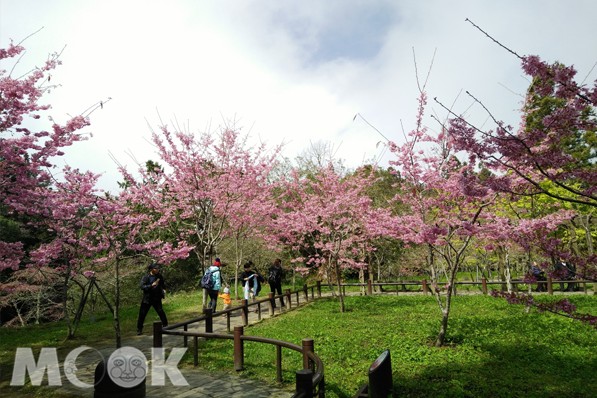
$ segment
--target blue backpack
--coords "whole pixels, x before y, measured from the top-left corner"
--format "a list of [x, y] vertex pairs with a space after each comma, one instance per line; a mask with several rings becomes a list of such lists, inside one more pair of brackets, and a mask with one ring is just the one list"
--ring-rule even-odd
[[220, 270], [210, 271], [210, 269], [208, 269], [203, 276], [200, 283], [201, 287], [206, 289], [213, 290], [214, 284], [214, 282], [212, 276], [215, 272], [220, 272]]

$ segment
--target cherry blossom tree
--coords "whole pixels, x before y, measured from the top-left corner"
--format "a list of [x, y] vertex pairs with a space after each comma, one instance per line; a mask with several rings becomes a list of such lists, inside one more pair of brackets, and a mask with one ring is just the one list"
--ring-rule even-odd
[[[53, 161], [54, 157], [63, 155], [62, 148], [69, 146], [75, 142], [87, 138], [80, 130], [89, 124], [87, 115], [79, 115], [72, 118], [63, 125], [54, 122], [50, 131], [45, 130], [33, 131], [27, 126], [40, 124], [35, 122], [51, 106], [40, 104], [42, 96], [53, 87], [50, 83], [52, 71], [60, 64], [59, 54], [51, 54], [43, 66], [36, 68], [20, 77], [13, 77], [14, 68], [18, 62], [12, 59], [23, 55], [25, 48], [11, 43], [7, 49], [0, 49], [0, 60], [3, 66], [8, 62], [13, 61], [12, 69], [9, 74], [5, 69], [0, 69], [0, 163], [0, 204], [3, 217], [14, 218], [19, 214], [30, 215], [45, 199], [45, 191], [37, 188], [52, 185], [52, 176], [50, 170], [54, 168]], [[26, 254], [26, 248], [22, 242], [14, 242], [3, 240], [0, 243], [0, 270], [9, 268], [14, 270], [18, 269]]]
[[[428, 251], [427, 266], [431, 276], [432, 290], [442, 314], [440, 328], [436, 341], [437, 346], [444, 345], [446, 341], [453, 289], [456, 275], [466, 258], [469, 245], [476, 235], [486, 227], [483, 211], [495, 200], [495, 193], [478, 183], [478, 174], [471, 165], [461, 163], [456, 156], [449, 136], [443, 128], [438, 134], [430, 134], [427, 128], [423, 126], [423, 118], [426, 104], [426, 95], [423, 87], [420, 93], [416, 127], [406, 135], [403, 145], [399, 146], [390, 141], [390, 148], [397, 158], [391, 161], [401, 179], [395, 200], [403, 205], [408, 211], [398, 216], [398, 222], [395, 227], [399, 238], [410, 244], [425, 245]], [[445, 276], [448, 282], [442, 287], [439, 280]]]
[[[590, 85], [584, 85], [576, 80], [576, 70], [559, 62], [551, 64], [541, 60], [538, 56], [521, 56], [503, 46], [508, 51], [520, 59], [523, 71], [531, 81], [522, 110], [520, 125], [516, 128], [499, 121], [488, 109], [484, 108], [493, 119], [496, 127], [492, 130], [483, 130], [470, 123], [463, 117], [453, 114], [448, 133], [453, 137], [455, 148], [469, 153], [469, 162], [495, 172], [488, 181], [495, 190], [524, 196], [540, 194], [548, 195], [559, 200], [597, 207], [597, 169], [595, 165], [597, 158], [597, 119], [595, 113], [597, 102], [597, 81]], [[482, 105], [481, 101], [469, 95]]]
[[569, 203], [578, 210], [577, 215], [569, 223], [584, 228], [587, 239], [588, 252], [583, 255], [576, 254], [574, 261], [580, 265], [578, 272], [589, 277], [597, 272], [597, 263], [592, 250], [591, 230], [595, 229], [590, 221], [593, 210], [597, 205], [597, 134], [597, 118], [595, 112], [597, 101], [597, 81], [592, 84], [584, 85], [576, 80], [576, 70], [559, 62], [550, 64], [535, 56], [521, 56], [492, 39], [520, 60], [523, 71], [531, 80], [521, 112], [521, 121], [518, 127], [508, 126], [484, 107], [481, 101], [469, 94], [490, 115], [496, 126], [490, 130], [478, 128], [463, 117], [454, 113], [449, 123], [449, 133], [457, 150], [465, 151], [468, 155], [468, 162], [478, 168], [486, 168], [492, 172], [486, 183], [493, 190], [519, 196], [546, 195], [564, 203]]
[[343, 269], [357, 269], [366, 267], [367, 254], [375, 249], [371, 244], [374, 239], [388, 232], [385, 228], [389, 223], [390, 214], [388, 210], [373, 208], [371, 199], [366, 193], [372, 182], [372, 173], [367, 173], [357, 170], [353, 175], [343, 178], [336, 173], [334, 166], [330, 165], [309, 176], [301, 176], [298, 170], [294, 170], [292, 178], [285, 183], [278, 200], [279, 210], [272, 223], [273, 240], [298, 254], [292, 261], [301, 265], [296, 270], [307, 273], [311, 269], [317, 270], [332, 287], [332, 283], [336, 284], [341, 313], [345, 311], [343, 293], [340, 287]]
[[[36, 211], [40, 218], [40, 223], [52, 236], [47, 242], [43, 242], [30, 252], [30, 261], [34, 268], [51, 269], [53, 274], [61, 279], [62, 315], [66, 321], [68, 332], [67, 338], [74, 338], [79, 318], [71, 318], [71, 310], [68, 306], [69, 301], [82, 302], [87, 280], [83, 275], [84, 268], [95, 254], [96, 250], [84, 237], [95, 226], [89, 217], [89, 213], [95, 208], [97, 199], [101, 192], [95, 188], [96, 183], [99, 176], [89, 172], [82, 173], [76, 170], [66, 167], [61, 181], [56, 181], [51, 189], [43, 187], [37, 188], [43, 190], [46, 196], [43, 203], [39, 203]], [[71, 286], [74, 282], [80, 289], [80, 295], [72, 294]], [[46, 289], [52, 286], [46, 284]]]
[[[167, 126], [163, 126], [152, 135], [160, 160], [165, 167], [151, 170], [139, 169], [141, 177], [138, 181], [124, 169], [126, 192], [132, 203], [144, 209], [152, 220], [153, 230], [162, 229], [178, 239], [179, 252], [192, 251], [199, 260], [198, 272], [203, 272], [209, 260], [217, 254], [217, 249], [223, 238], [228, 236], [237, 238], [240, 246], [249, 232], [258, 232], [258, 224], [267, 221], [270, 210], [269, 199], [268, 178], [276, 163], [277, 150], [269, 151], [265, 145], [253, 147], [247, 144], [248, 136], [243, 136], [237, 131], [225, 127], [217, 137], [211, 133], [205, 133], [198, 136], [178, 130], [171, 133]], [[240, 247], [235, 261], [237, 270], [242, 260], [242, 251]]]

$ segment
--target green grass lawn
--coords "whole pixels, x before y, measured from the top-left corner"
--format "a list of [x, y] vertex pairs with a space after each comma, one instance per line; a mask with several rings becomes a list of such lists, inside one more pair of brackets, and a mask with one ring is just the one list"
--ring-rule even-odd
[[[579, 322], [551, 314], [525, 311], [524, 307], [507, 304], [504, 300], [479, 295], [454, 297], [448, 334], [450, 344], [442, 349], [431, 346], [439, 328], [439, 310], [432, 296], [378, 295], [346, 297], [346, 313], [338, 313], [338, 304], [333, 298], [324, 298], [303, 307], [245, 329], [245, 334], [269, 337], [300, 345], [302, 338], [314, 338], [316, 352], [322, 359], [325, 367], [326, 397], [352, 397], [360, 386], [367, 381], [367, 371], [372, 361], [386, 348], [391, 352], [395, 388], [401, 397], [591, 397], [597, 392], [597, 330]], [[15, 347], [77, 346], [113, 338], [112, 322], [108, 317], [92, 319], [86, 316], [75, 341], [64, 341], [65, 329], [60, 323], [32, 326], [22, 329], [0, 329], [0, 379], [9, 378]], [[275, 384], [275, 349], [271, 346], [248, 342], [245, 346], [245, 369], [241, 375]], [[233, 373], [232, 342], [217, 340], [202, 343], [199, 360], [204, 368], [223, 370]], [[165, 307], [171, 323], [197, 316], [200, 303], [199, 292], [172, 295], [166, 300]], [[302, 359], [298, 353], [283, 349], [284, 385], [291, 390], [294, 385], [294, 372], [302, 367]], [[572, 295], [571, 299], [581, 312], [597, 314], [597, 295]], [[132, 306], [122, 312], [124, 334], [133, 334], [138, 307]], [[192, 366], [192, 358], [189, 352], [182, 366]], [[540, 300], [554, 300], [559, 297], [541, 296]], [[146, 323], [151, 322], [155, 313], [151, 311]]]
[[[304, 337], [314, 338], [316, 352], [325, 364], [326, 397], [352, 397], [360, 385], [367, 382], [367, 371], [372, 361], [385, 349], [390, 349], [392, 360], [395, 387], [401, 397], [593, 397], [597, 391], [596, 371], [597, 367], [597, 331], [589, 326], [555, 315], [524, 311], [524, 307], [509, 305], [503, 300], [482, 296], [455, 296], [449, 329], [450, 345], [437, 349], [431, 345], [439, 329], [439, 309], [431, 296], [366, 296], [346, 297], [347, 313], [338, 313], [338, 304], [332, 299], [322, 299], [302, 309], [248, 328], [244, 334], [265, 336], [299, 344]], [[273, 347], [248, 342], [245, 351], [245, 374], [272, 383], [275, 378]], [[208, 363], [210, 368], [219, 369], [230, 365], [232, 350], [230, 342], [212, 341], [205, 345], [200, 358], [200, 363]], [[284, 379], [291, 387], [294, 380], [294, 370], [301, 368], [301, 359], [298, 354], [284, 349]], [[582, 312], [597, 313], [597, 297], [576, 295], [572, 299]]]

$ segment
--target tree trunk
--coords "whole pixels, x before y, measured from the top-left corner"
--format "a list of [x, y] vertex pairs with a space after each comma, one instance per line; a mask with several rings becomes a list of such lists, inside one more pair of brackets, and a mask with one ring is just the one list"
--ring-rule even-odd
[[[364, 284], [365, 284], [365, 274], [364, 269], [361, 268], [359, 271], [359, 283]], [[361, 295], [366, 295], [366, 286], [362, 286], [364, 285], [360, 286]]]
[[[449, 317], [449, 313], [450, 309], [448, 305], [442, 310], [442, 317], [440, 326], [440, 330], [435, 342], [435, 347], [442, 347], [445, 343], [447, 333]], [[451, 295], [451, 289], [450, 288], [446, 294]]]
[[[442, 318], [440, 326], [440, 330], [436, 339], [435, 346], [438, 347], [445, 345], [447, 334], [448, 328], [448, 324], [451, 308], [451, 300], [453, 291], [452, 287], [455, 281], [458, 269], [458, 265], [452, 265], [451, 267], [449, 278], [449, 286], [446, 290], [446, 294], [445, 305], [441, 308], [442, 312]], [[441, 299], [439, 296], [438, 300], [441, 304]], [[439, 291], [436, 295], [440, 295]]]
[[506, 250], [505, 255], [505, 262], [504, 260], [505, 268], [504, 266], [505, 272], [507, 291], [509, 293], [511, 293], [513, 289], [511, 281], [512, 281], [511, 274], [511, 272], [509, 264], [509, 254]]
[[42, 302], [41, 298], [42, 294], [42, 290], [41, 289], [37, 292], [36, 301], [36, 310], [35, 323], [36, 325], [40, 324], [41, 312], [41, 302]]
[[116, 259], [115, 270], [115, 275], [116, 279], [115, 284], [115, 304], [113, 316], [114, 318], [114, 324], [116, 343], [116, 348], [121, 348], [121, 332], [119, 315], [120, 301], [120, 288], [119, 284], [120, 280], [119, 275], [119, 259]]
[[338, 297], [339, 297], [340, 307], [340, 312], [343, 313], [345, 312], [344, 294], [341, 288], [341, 275], [339, 266], [336, 260], [334, 260], [334, 266], [336, 277], [336, 281], [339, 292]]
[[[205, 263], [205, 259], [207, 256], [208, 246], [207, 248], [207, 244], [204, 248], [202, 255], [201, 264], [201, 274], [199, 275], [199, 279], [201, 279], [206, 270], [211, 264], [210, 264], [206, 266]], [[204, 310], [207, 308], [208, 300], [207, 290], [200, 287], [202, 291], [202, 310]]]
[[64, 316], [67, 326], [67, 339], [73, 339], [75, 335], [74, 327], [73, 326], [73, 322], [70, 316], [68, 309], [68, 285], [70, 270], [67, 270], [67, 273], [64, 279], [62, 290], [63, 293], [62, 302]]

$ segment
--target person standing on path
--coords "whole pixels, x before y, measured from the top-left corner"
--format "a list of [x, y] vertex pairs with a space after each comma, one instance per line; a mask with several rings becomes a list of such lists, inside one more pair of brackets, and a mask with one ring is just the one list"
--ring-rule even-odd
[[221, 268], [222, 264], [219, 257], [214, 260], [212, 267], [211, 265], [206, 272], [211, 272], [211, 276], [213, 283], [213, 287], [210, 289], [206, 289], [210, 300], [207, 307], [208, 308], [212, 309], [212, 312], [216, 312], [217, 301], [222, 280], [221, 275]]
[[256, 295], [257, 284], [256, 273], [251, 269], [253, 264], [252, 261], [249, 261], [243, 265], [243, 271], [240, 276], [241, 282], [243, 289], [244, 295], [244, 299], [249, 300]]
[[149, 310], [153, 306], [161, 321], [163, 326], [168, 326], [168, 320], [162, 306], [162, 300], [165, 296], [165, 287], [166, 287], [163, 276], [159, 271], [159, 265], [156, 263], [151, 263], [148, 267], [148, 273], [143, 276], [140, 283], [140, 287], [143, 292], [137, 323], [137, 335], [141, 335], [142, 333], [144, 321]]
[[[275, 294], [280, 295], [280, 302], [282, 309], [285, 306], [284, 299], [282, 295], [282, 286], [281, 288], [282, 280], [284, 275], [284, 271], [281, 265], [281, 259], [276, 259], [273, 264], [268, 270], [268, 282], [270, 287], [270, 291]], [[275, 307], [275, 299], [274, 301], [274, 309]]]

